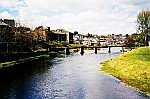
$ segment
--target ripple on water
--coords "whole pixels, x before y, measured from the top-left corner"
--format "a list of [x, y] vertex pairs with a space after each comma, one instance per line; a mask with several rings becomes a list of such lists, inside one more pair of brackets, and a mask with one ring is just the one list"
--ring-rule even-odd
[[34, 63], [29, 63], [27, 66], [31, 68], [19, 69], [18, 68], [16, 75], [13, 74], [17, 71], [16, 70], [11, 73], [10, 71], [5, 74], [9, 74], [9, 75], [1, 77], [0, 86], [0, 99], [16, 99], [14, 98], [23, 99], [150, 99], [149, 97], [138, 92], [131, 88], [126, 87], [124, 83], [121, 82], [117, 79], [112, 76], [98, 72], [97, 68], [101, 67], [100, 66], [99, 62], [106, 60], [107, 60], [120, 54], [119, 49], [114, 49], [113, 48], [112, 53], [108, 54], [108, 49], [105, 49], [101, 51], [98, 51], [98, 54], [94, 54], [94, 51], [85, 51], [85, 53], [82, 57], [79, 53], [70, 55], [65, 57], [64, 56], [59, 58], [57, 57], [53, 59], [44, 61], [38, 61]]

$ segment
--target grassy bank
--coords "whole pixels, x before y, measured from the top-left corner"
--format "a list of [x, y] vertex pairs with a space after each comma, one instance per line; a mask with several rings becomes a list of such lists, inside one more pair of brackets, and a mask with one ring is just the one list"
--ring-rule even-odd
[[101, 63], [103, 65], [101, 69], [101, 70], [106, 72], [120, 79], [121, 81], [126, 83], [139, 91], [143, 92], [150, 96], [150, 48], [148, 47], [143, 47], [141, 48], [135, 49], [130, 52], [123, 54], [122, 55], [115, 58]]
[[31, 57], [21, 59], [14, 61], [6, 62], [0, 63], [0, 68], [10, 67], [13, 66], [24, 63], [33, 61], [44, 58], [49, 57], [49, 55], [41, 55], [37, 56]]

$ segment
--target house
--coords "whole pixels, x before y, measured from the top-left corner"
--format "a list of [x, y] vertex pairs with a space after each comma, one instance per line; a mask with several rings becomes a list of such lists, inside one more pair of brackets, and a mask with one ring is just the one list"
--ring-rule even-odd
[[99, 38], [99, 41], [100, 45], [107, 45], [106, 38]]
[[84, 40], [83, 43], [84, 46], [91, 46], [92, 41], [87, 39], [88, 40]]
[[83, 42], [82, 42], [84, 46], [91, 46], [92, 41], [91, 40], [90, 38], [86, 37], [84, 37], [83, 40]]
[[82, 41], [83, 38], [83, 35], [79, 34], [77, 34], [73, 36], [74, 43], [77, 44], [82, 44], [83, 39]]
[[95, 38], [91, 39], [91, 46], [99, 46], [100, 45], [99, 40], [100, 39], [95, 39], [97, 38], [93, 39]]

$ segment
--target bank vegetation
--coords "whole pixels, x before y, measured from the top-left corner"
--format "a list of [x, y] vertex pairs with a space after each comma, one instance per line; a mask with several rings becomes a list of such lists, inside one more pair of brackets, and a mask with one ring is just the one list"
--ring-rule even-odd
[[123, 54], [122, 55], [112, 59], [101, 63], [103, 65], [101, 69], [101, 70], [114, 76], [118, 78], [123, 82], [124, 82], [128, 85], [131, 86], [139, 91], [140, 91], [148, 95], [150, 95], [150, 47], [143, 47], [141, 48], [135, 49], [130, 52]]

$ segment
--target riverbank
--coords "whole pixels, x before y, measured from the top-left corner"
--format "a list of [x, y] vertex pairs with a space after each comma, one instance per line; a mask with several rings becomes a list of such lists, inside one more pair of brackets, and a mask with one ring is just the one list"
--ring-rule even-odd
[[49, 58], [49, 55], [44, 54], [46, 55], [42, 55], [31, 57], [25, 58], [13, 61], [6, 62], [0, 63], [0, 69], [8, 67], [11, 67], [17, 65], [22, 64], [33, 61], [45, 58]]
[[105, 71], [105, 72], [110, 74], [118, 78], [123, 82], [124, 82], [130, 86], [131, 86], [137, 90], [142, 92], [150, 96], [150, 48], [148, 47], [144, 47], [136, 49], [135, 49], [130, 52], [128, 52], [110, 60], [100, 63], [103, 65], [101, 69], [99, 70]]
[[[13, 53], [0, 53], [0, 60], [1, 58], [0, 63], [0, 69], [8, 67], [11, 67], [16, 65], [23, 64], [29, 62], [30, 62], [41, 59], [46, 58], [54, 57], [55, 56], [59, 54], [65, 54], [65, 50], [62, 50], [58, 51], [49, 51], [51, 52], [45, 51], [31, 52], [32, 53], [27, 52]], [[71, 49], [70, 53], [73, 53], [79, 50], [75, 49]]]

